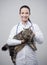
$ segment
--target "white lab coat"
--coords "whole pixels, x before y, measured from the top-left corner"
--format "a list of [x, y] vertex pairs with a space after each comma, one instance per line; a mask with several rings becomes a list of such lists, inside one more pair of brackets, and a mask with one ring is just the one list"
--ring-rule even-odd
[[[18, 52], [16, 59], [16, 65], [38, 65], [36, 54], [36, 52], [34, 52], [27, 44], [22, 50]], [[19, 26], [18, 24], [16, 25], [13, 27], [10, 33], [10, 35], [7, 41], [7, 44], [11, 46], [12, 45], [13, 46], [14, 45], [21, 44], [21, 40], [13, 39], [13, 36], [16, 35], [16, 30], [17, 32], [17, 34], [25, 28], [29, 28], [31, 25], [32, 24], [28, 21], [29, 22], [26, 22], [25, 26], [24, 23], [23, 25], [21, 21], [19, 24]], [[39, 28], [37, 24], [32, 23], [33, 28], [32, 26], [31, 28], [35, 34], [34, 40], [35, 42], [36, 44], [36, 42], [40, 44], [43, 43], [43, 35]], [[17, 26], [18, 25], [18, 29], [17, 31]]]

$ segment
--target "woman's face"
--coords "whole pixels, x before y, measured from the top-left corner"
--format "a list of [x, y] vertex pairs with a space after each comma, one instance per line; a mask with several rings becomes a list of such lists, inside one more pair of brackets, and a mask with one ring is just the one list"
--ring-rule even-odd
[[21, 19], [23, 22], [27, 22], [30, 15], [29, 9], [27, 8], [22, 8], [20, 14]]

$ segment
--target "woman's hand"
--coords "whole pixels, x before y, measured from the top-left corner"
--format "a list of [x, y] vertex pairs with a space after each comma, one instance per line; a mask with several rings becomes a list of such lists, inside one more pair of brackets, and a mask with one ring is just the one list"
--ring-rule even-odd
[[21, 40], [21, 43], [25, 43], [25, 40]]

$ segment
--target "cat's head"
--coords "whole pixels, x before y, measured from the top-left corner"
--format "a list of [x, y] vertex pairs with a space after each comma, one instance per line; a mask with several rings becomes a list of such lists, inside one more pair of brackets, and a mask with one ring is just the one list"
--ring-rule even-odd
[[31, 29], [32, 28], [26, 28], [28, 29], [24, 29], [22, 32], [22, 34], [25, 40], [26, 38], [27, 40], [30, 39], [33, 32]]

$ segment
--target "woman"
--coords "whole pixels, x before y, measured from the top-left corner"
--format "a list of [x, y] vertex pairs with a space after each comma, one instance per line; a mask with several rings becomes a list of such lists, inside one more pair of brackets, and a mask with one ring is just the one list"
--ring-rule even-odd
[[[13, 39], [13, 36], [17, 34], [23, 30], [25, 28], [29, 28], [31, 25], [31, 29], [34, 33], [35, 34], [34, 38], [35, 44], [36, 42], [40, 44], [43, 43], [43, 35], [39, 28], [37, 24], [32, 23], [29, 18], [30, 14], [30, 8], [26, 5], [25, 5], [21, 7], [19, 11], [19, 14], [21, 18], [21, 20], [18, 24], [13, 27], [10, 33], [10, 35], [7, 41], [7, 43], [10, 47], [11, 46], [20, 44], [25, 41], [23, 40], [21, 40]], [[19, 52], [18, 53], [16, 59], [16, 65], [38, 65], [38, 64], [36, 56], [36, 52], [31, 49], [28, 45], [24, 45], [26, 46]]]

